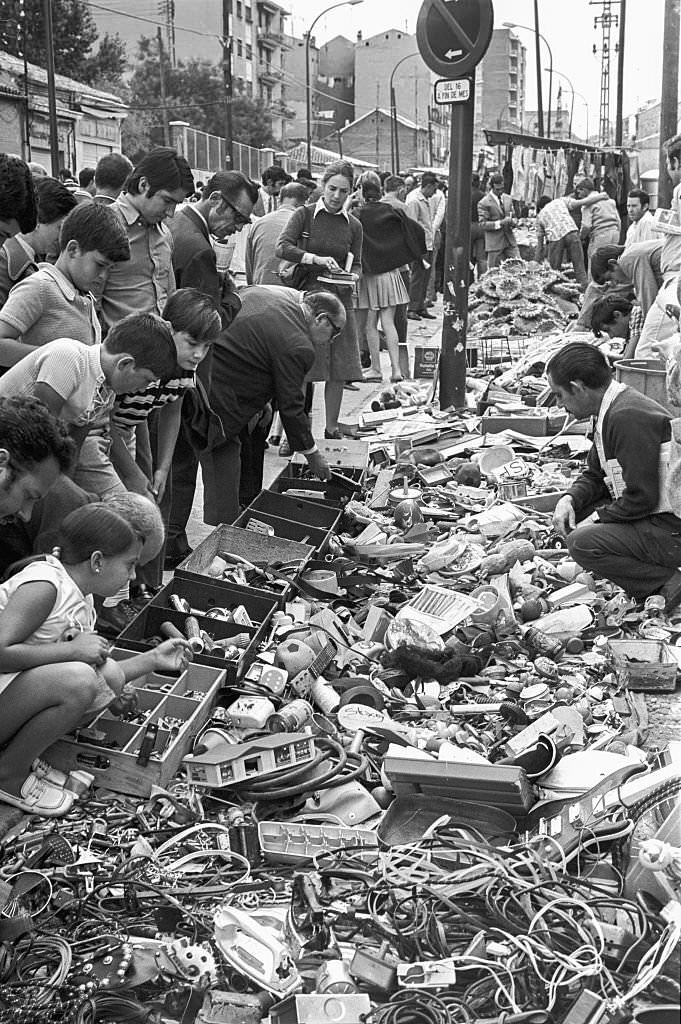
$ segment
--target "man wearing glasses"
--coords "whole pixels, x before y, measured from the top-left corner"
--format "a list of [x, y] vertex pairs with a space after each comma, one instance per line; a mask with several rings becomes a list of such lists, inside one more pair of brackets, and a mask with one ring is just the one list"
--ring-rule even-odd
[[211, 525], [234, 522], [239, 513], [239, 495], [241, 442], [239, 435], [262, 411], [269, 402], [276, 401], [292, 450], [303, 453], [313, 474], [325, 480], [330, 478], [329, 466], [315, 444], [304, 405], [304, 382], [318, 354], [327, 356], [331, 344], [344, 328], [346, 315], [343, 305], [335, 295], [327, 292], [304, 293], [278, 286], [252, 286], [241, 291], [242, 308], [235, 320], [214, 344], [210, 399], [212, 409], [219, 415], [225, 438], [202, 456], [204, 487], [204, 521]]

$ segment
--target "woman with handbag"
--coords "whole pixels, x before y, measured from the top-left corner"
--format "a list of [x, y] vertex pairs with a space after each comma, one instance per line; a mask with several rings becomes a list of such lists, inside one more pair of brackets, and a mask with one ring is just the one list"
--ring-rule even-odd
[[[275, 255], [294, 265], [292, 285], [304, 291], [319, 290], [332, 291], [341, 299], [346, 311], [346, 323], [336, 339], [318, 357], [308, 376], [309, 381], [325, 381], [326, 439], [342, 437], [338, 421], [345, 382], [363, 379], [353, 305], [354, 286], [361, 269], [362, 227], [356, 217], [346, 212], [345, 203], [352, 190], [353, 176], [351, 164], [338, 160], [327, 167], [322, 179], [322, 195], [314, 206], [305, 206], [295, 211], [279, 237]], [[346, 282], [334, 282], [324, 275], [350, 271], [356, 276]]]
[[395, 325], [396, 307], [409, 302], [409, 295], [398, 268], [425, 255], [425, 236], [421, 228], [422, 244], [415, 252], [414, 245], [405, 234], [406, 213], [387, 203], [381, 202], [382, 191], [379, 176], [369, 171], [362, 175], [361, 185], [364, 204], [356, 214], [363, 228], [362, 275], [360, 280], [358, 305], [360, 324], [366, 320], [366, 332], [372, 366], [364, 380], [380, 382], [382, 378], [378, 324], [379, 317], [386, 341], [391, 367], [391, 381], [396, 382], [403, 380], [399, 363], [398, 334]]

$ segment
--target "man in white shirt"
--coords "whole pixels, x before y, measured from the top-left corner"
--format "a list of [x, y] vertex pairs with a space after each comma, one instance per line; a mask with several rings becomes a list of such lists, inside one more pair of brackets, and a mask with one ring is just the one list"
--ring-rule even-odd
[[272, 165], [264, 170], [261, 177], [262, 183], [259, 189], [259, 196], [253, 211], [253, 216], [260, 217], [273, 212], [278, 208], [280, 192], [283, 186], [292, 180], [290, 175], [281, 167], [277, 165]]
[[434, 236], [433, 245], [432, 264], [427, 289], [426, 300], [426, 308], [430, 308], [436, 300], [438, 288], [436, 283], [438, 255], [442, 245], [442, 231], [447, 205], [443, 188], [439, 186], [430, 201]]
[[656, 230], [654, 219], [649, 209], [649, 195], [641, 189], [634, 189], [629, 192], [627, 199], [627, 215], [630, 223], [626, 235], [624, 244], [626, 248], [637, 243], [657, 240], [659, 236]]
[[420, 186], [412, 190], [406, 197], [407, 214], [424, 228], [427, 250], [426, 261], [429, 266], [424, 266], [424, 260], [412, 261], [411, 269], [410, 299], [408, 317], [415, 320], [436, 318], [425, 309], [429, 270], [432, 259], [434, 238], [433, 215], [430, 202], [437, 189], [437, 178], [433, 172], [424, 172]]

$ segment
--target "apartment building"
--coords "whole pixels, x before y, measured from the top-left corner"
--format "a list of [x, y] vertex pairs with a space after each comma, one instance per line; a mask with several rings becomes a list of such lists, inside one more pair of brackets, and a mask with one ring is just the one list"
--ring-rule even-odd
[[500, 28], [493, 31], [489, 48], [476, 72], [476, 99], [474, 141], [475, 152], [485, 145], [484, 128], [520, 131], [525, 119], [526, 67], [526, 48], [512, 29]]

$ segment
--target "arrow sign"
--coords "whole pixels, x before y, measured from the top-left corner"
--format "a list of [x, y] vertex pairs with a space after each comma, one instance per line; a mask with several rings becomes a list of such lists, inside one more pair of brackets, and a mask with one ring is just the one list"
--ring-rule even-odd
[[479, 63], [487, 49], [492, 34], [493, 22], [492, 0], [424, 0], [418, 18], [416, 35], [419, 50], [427, 66], [444, 78], [455, 78], [470, 71]]

